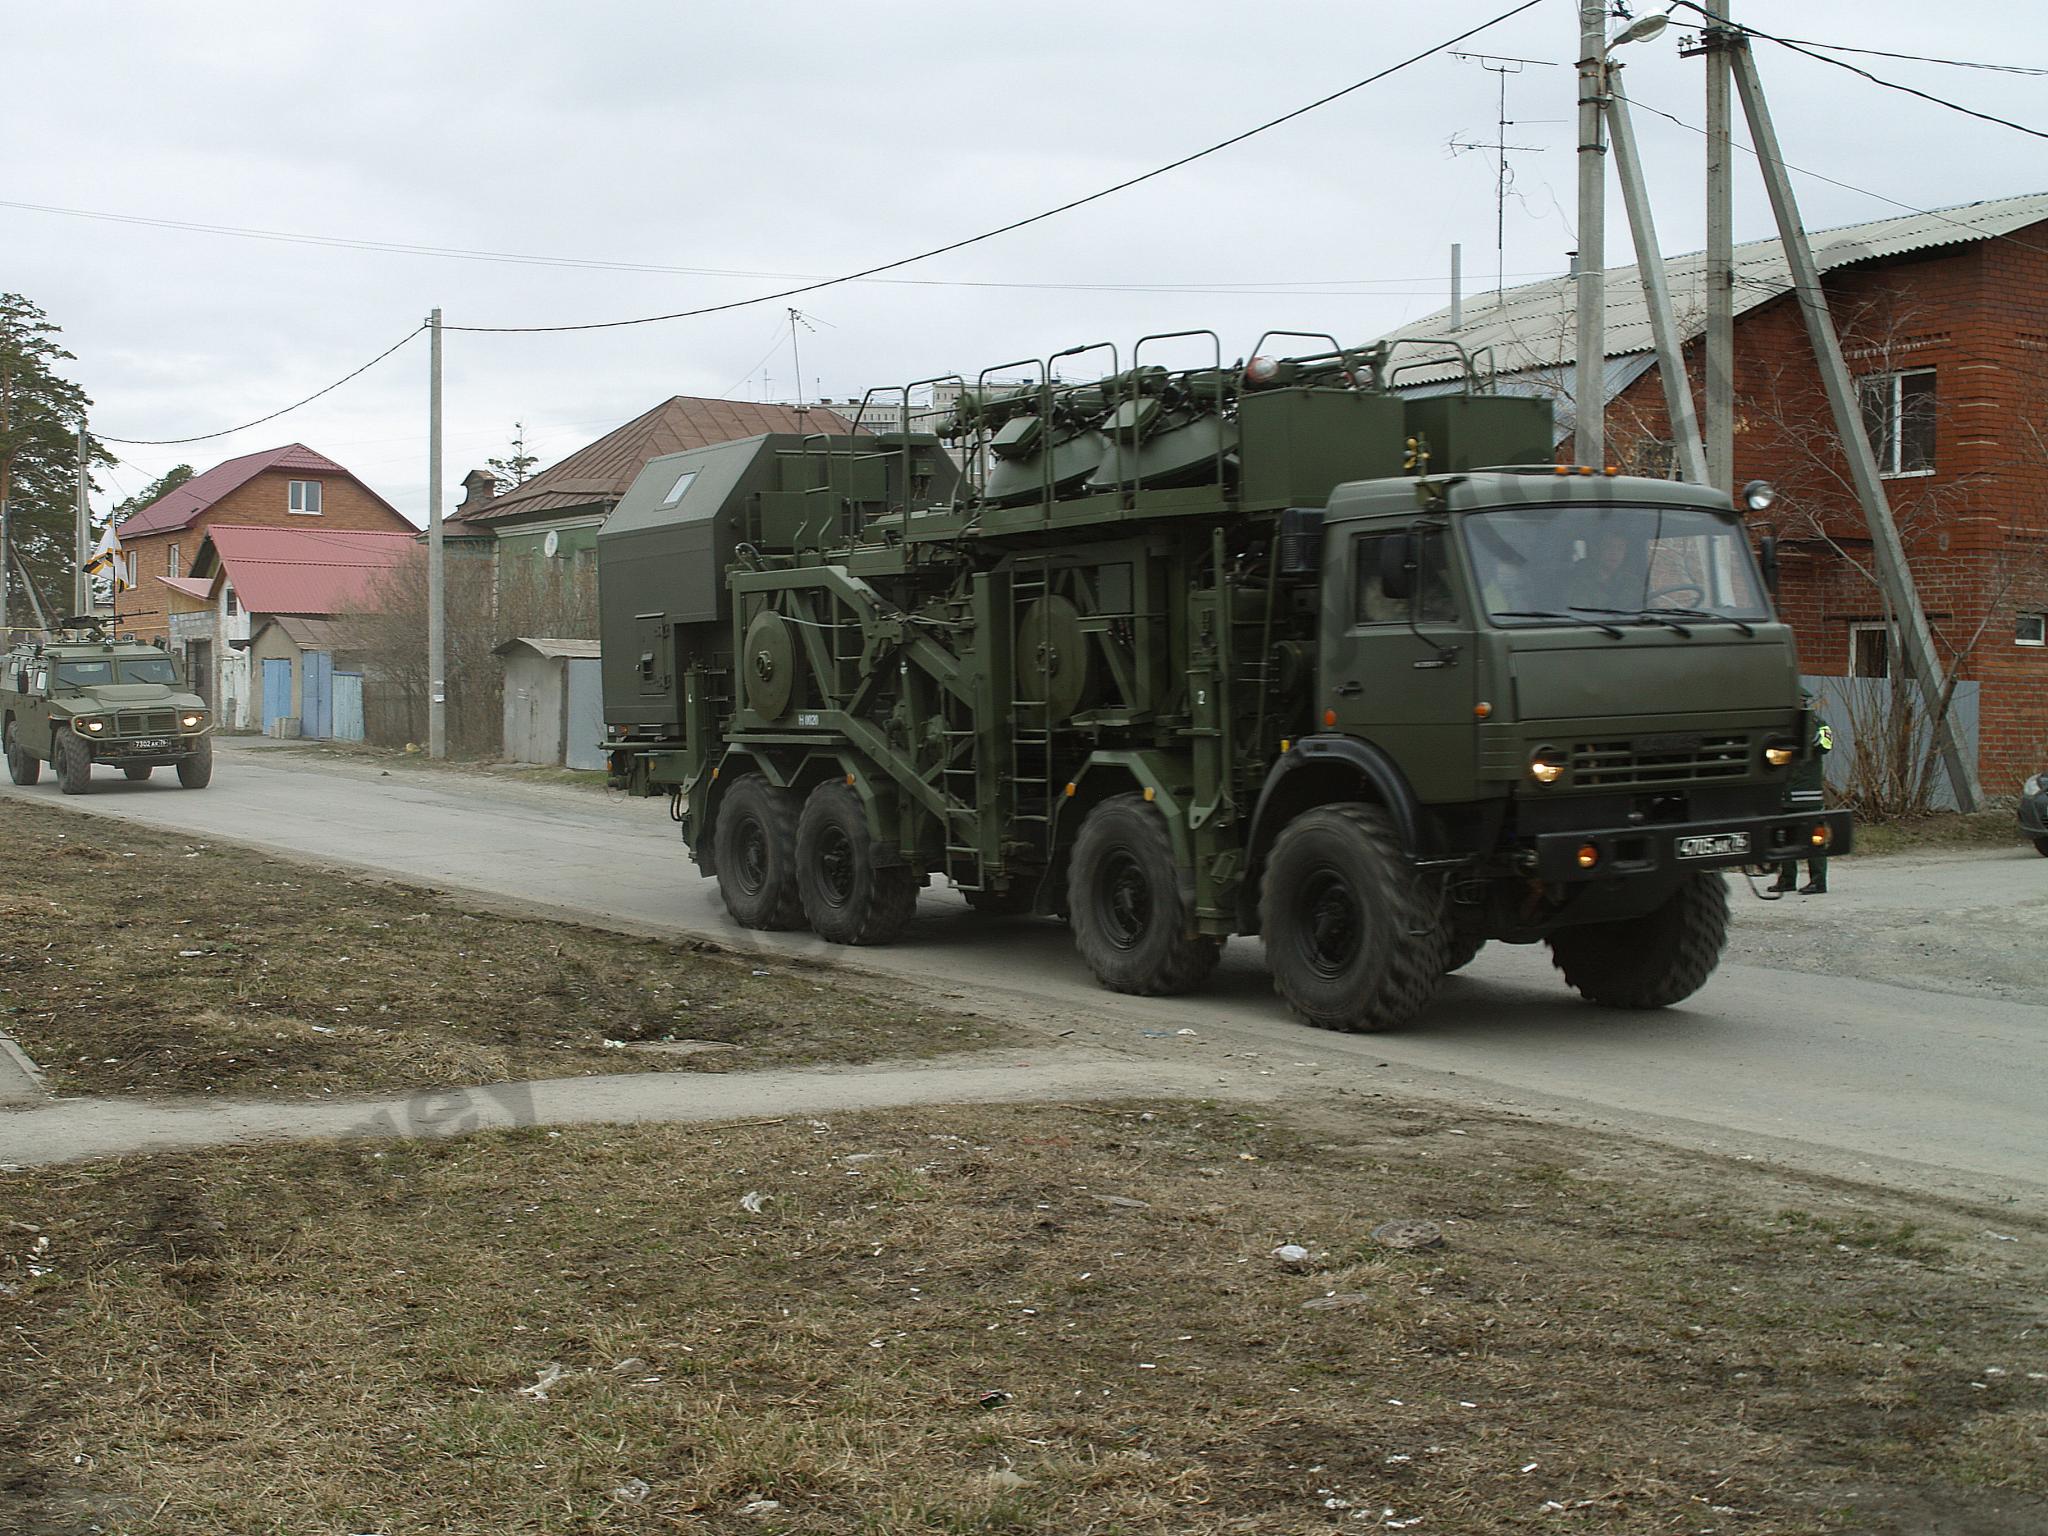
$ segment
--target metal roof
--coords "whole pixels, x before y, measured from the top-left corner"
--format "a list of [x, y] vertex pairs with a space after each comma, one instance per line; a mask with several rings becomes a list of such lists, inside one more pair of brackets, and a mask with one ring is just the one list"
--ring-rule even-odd
[[301, 443], [294, 443], [225, 461], [190, 479], [131, 515], [118, 528], [124, 538], [174, 531], [185, 527], [215, 503], [264, 471], [280, 470], [342, 476], [352, 481], [398, 516], [397, 510], [341, 464]]
[[194, 561], [194, 574], [210, 577], [224, 568], [242, 608], [250, 614], [323, 616], [341, 614], [370, 606], [379, 576], [416, 555], [415, 535], [407, 532], [368, 532], [216, 525], [209, 528]]
[[274, 626], [287, 636], [298, 649], [331, 653], [349, 650], [357, 642], [346, 624], [335, 620], [286, 615], [271, 617], [253, 633], [252, 640]]
[[[1465, 300], [1455, 340], [1470, 352], [1492, 348], [1492, 366], [1504, 374], [1569, 368], [1576, 361], [1576, 277], [1567, 275]], [[1977, 242], [2002, 236], [2048, 219], [2048, 193], [2038, 193], [1810, 232], [1816, 262], [1822, 272], [1926, 249]], [[1650, 353], [1653, 346], [1648, 304], [1635, 264], [1605, 269], [1607, 357]], [[1738, 316], [1791, 291], [1793, 283], [1782, 243], [1774, 238], [1735, 246], [1735, 311]], [[1694, 252], [1665, 259], [1664, 266], [1681, 340], [1699, 335], [1705, 326], [1705, 252]], [[1458, 378], [1461, 369], [1448, 348], [1413, 345], [1397, 350], [1393, 384], [1407, 394], [1413, 386]], [[1447, 308], [1389, 334], [1386, 339], [1451, 337]]]
[[600, 642], [593, 640], [554, 638], [519, 637], [503, 642], [494, 648], [494, 654], [505, 656], [520, 648], [529, 649], [544, 658], [595, 659], [601, 657]]
[[608, 510], [651, 458], [769, 433], [849, 433], [852, 425], [835, 411], [820, 406], [799, 410], [794, 406], [674, 396], [584, 447], [520, 485], [457, 518], [443, 519], [465, 527], [500, 523], [573, 507]]

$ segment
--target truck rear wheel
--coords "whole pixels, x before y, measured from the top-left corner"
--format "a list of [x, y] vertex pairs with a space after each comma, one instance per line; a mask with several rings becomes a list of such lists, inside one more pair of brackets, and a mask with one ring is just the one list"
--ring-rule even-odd
[[819, 936], [836, 943], [855, 945], [887, 944], [899, 936], [915, 914], [917, 879], [907, 867], [876, 864], [866, 814], [857, 792], [844, 782], [828, 781], [817, 786], [805, 800], [797, 825], [795, 846], [796, 882], [805, 919]]
[[33, 786], [39, 781], [42, 764], [41, 759], [24, 749], [18, 744], [14, 722], [10, 721], [5, 724], [4, 735], [5, 754], [9, 773], [13, 783], [23, 786]]
[[1699, 989], [1716, 967], [1727, 938], [1728, 893], [1721, 875], [1703, 872], [1687, 876], [1661, 906], [1644, 916], [1627, 920], [1562, 929], [1547, 938], [1554, 963], [1569, 984], [1588, 1000], [1607, 1007], [1635, 1009], [1661, 1008], [1679, 1002]]
[[1216, 963], [1222, 943], [1218, 938], [1189, 934], [1169, 832], [1161, 814], [1136, 793], [1110, 797], [1090, 811], [1074, 844], [1068, 876], [1068, 895], [1076, 946], [1100, 983], [1115, 991], [1145, 995], [1184, 993], [1202, 984]]
[[744, 927], [768, 931], [795, 929], [803, 926], [803, 911], [796, 882], [796, 836], [798, 809], [794, 793], [770, 784], [757, 774], [745, 774], [729, 787], [719, 808], [715, 842], [720, 894], [730, 914]]
[[213, 750], [210, 737], [202, 739], [197, 751], [177, 761], [176, 768], [181, 787], [189, 789], [203, 788], [209, 785], [213, 763]]
[[1287, 825], [1276, 839], [1264, 873], [1260, 920], [1275, 988], [1310, 1024], [1360, 1033], [1396, 1028], [1411, 1022], [1433, 997], [1445, 968], [1444, 935], [1436, 906], [1406, 858], [1391, 819], [1378, 807], [1346, 803], [1308, 811]]
[[58, 776], [60, 791], [66, 795], [80, 795], [89, 791], [91, 771], [90, 751], [83, 743], [58, 735], [53, 742], [54, 767]]

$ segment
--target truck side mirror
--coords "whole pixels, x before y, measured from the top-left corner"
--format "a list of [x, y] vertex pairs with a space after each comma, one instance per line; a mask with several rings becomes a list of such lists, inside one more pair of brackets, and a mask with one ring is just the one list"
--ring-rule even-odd
[[1383, 595], [1392, 600], [1407, 600], [1414, 590], [1414, 536], [1406, 531], [1387, 535], [1381, 541], [1379, 553], [1379, 582]]
[[1774, 533], [1766, 532], [1759, 541], [1759, 560], [1763, 579], [1768, 592], [1775, 602], [1779, 595], [1780, 569], [1778, 541]]

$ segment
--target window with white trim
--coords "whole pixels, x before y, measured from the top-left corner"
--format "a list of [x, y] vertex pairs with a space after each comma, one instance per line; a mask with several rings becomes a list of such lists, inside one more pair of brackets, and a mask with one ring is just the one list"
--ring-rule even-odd
[[177, 577], [181, 574], [180, 569], [180, 547], [177, 542], [173, 542], [168, 545], [166, 563], [166, 574], [171, 577]]
[[240, 612], [235, 590], [230, 586], [224, 586], [223, 593], [224, 612], [226, 617], [236, 617]]
[[1935, 469], [1936, 429], [1936, 373], [1932, 367], [1866, 376], [1857, 381], [1864, 427], [1882, 475], [1893, 476], [1932, 474]]
[[2017, 614], [2015, 638], [2015, 645], [2038, 647], [2048, 644], [2048, 615], [2039, 612]]
[[1866, 678], [1885, 678], [1890, 676], [1891, 630], [1889, 624], [1880, 623], [1854, 623], [1849, 626], [1849, 670], [1851, 676]]
[[295, 515], [322, 515], [321, 497], [322, 482], [315, 480], [290, 480], [288, 490], [288, 511]]

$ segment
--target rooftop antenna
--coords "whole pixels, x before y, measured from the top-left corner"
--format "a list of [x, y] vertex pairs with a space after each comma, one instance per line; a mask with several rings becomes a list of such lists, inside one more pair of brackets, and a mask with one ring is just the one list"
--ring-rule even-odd
[[801, 411], [807, 408], [803, 389], [798, 334], [799, 328], [815, 333], [817, 327], [811, 323], [811, 319], [796, 308], [790, 306], [787, 311], [789, 321], [791, 345], [797, 397], [796, 408]]
[[1524, 123], [1544, 123], [1558, 120], [1515, 120], [1507, 118], [1505, 97], [1507, 77], [1521, 73], [1527, 66], [1556, 67], [1553, 61], [1484, 54], [1452, 53], [1453, 58], [1475, 62], [1498, 77], [1497, 130], [1495, 140], [1490, 142], [1466, 140], [1454, 137], [1449, 146], [1454, 154], [1466, 151], [1491, 151], [1496, 157], [1496, 251], [1497, 259], [1496, 300], [1504, 293], [1504, 201], [1512, 185], [1508, 157], [1511, 153], [1542, 152], [1543, 146], [1512, 144], [1507, 141], [1506, 128]]

